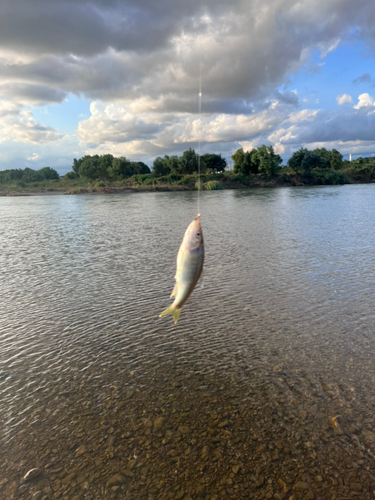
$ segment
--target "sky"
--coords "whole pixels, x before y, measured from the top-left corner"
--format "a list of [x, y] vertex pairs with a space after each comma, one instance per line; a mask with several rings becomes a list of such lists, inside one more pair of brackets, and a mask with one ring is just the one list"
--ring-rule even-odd
[[[246, 150], [270, 143], [285, 161], [300, 147], [337, 149], [346, 157], [375, 156], [375, 2], [367, 0], [78, 0], [3, 0], [0, 21], [0, 169], [51, 166], [62, 175], [71, 170], [73, 159], [88, 154], [111, 154], [145, 162], [149, 167], [157, 156], [179, 154], [191, 147], [202, 153], [221, 153], [227, 160], [240, 146]], [[200, 77], [202, 91], [200, 116], [199, 111]]]

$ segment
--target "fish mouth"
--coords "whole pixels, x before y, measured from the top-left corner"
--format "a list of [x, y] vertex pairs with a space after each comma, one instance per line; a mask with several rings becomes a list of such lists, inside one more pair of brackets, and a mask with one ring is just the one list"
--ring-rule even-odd
[[198, 215], [196, 216], [195, 221], [196, 221], [200, 218], [200, 214], [196, 214]]

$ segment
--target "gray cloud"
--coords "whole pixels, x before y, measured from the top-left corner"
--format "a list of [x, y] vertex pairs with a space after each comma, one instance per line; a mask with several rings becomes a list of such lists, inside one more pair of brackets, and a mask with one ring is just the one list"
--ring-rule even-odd
[[[312, 50], [319, 48], [323, 57], [337, 46], [340, 40], [365, 40], [370, 49], [375, 49], [375, 3], [367, 0], [207, 0], [90, 0], [83, 2], [72, 0], [3, 0], [0, 20], [0, 99], [10, 104], [0, 108], [0, 128], [4, 133], [3, 137], [33, 144], [60, 141], [62, 136], [55, 130], [35, 122], [23, 106], [59, 103], [70, 93], [98, 102], [89, 119], [81, 122], [77, 132], [83, 149], [146, 157], [163, 152], [178, 152], [197, 143], [197, 126], [199, 69], [201, 65], [203, 92], [203, 118], [206, 144], [215, 143], [215, 149], [229, 154], [239, 143], [254, 145], [273, 142], [286, 151], [299, 143], [309, 144], [318, 141], [368, 141], [374, 126], [374, 118], [364, 106], [357, 110], [349, 108], [311, 114], [302, 110], [296, 119], [300, 104], [297, 93], [277, 90], [291, 73], [297, 73], [303, 66], [308, 72], [320, 70], [317, 64], [313, 65], [309, 56]], [[353, 83], [369, 82], [369, 73], [356, 78]]]
[[363, 107], [357, 110], [352, 108], [341, 108], [334, 112], [331, 110], [323, 110], [319, 111], [308, 120], [298, 123], [298, 126], [291, 125], [293, 132], [291, 137], [288, 137], [284, 129], [284, 137], [282, 143], [292, 145], [318, 143], [339, 141], [343, 143], [347, 142], [364, 141], [375, 141], [375, 119], [374, 106], [370, 107]]
[[355, 79], [354, 79], [352, 83], [355, 84], [371, 82], [371, 78], [370, 74], [366, 73], [361, 76]]
[[[83, 3], [67, 0], [52, 2], [48, 0], [3, 1], [0, 22], [0, 49], [4, 50], [3, 59], [0, 63], [0, 81], [45, 87], [45, 102], [50, 102], [51, 96], [49, 92], [72, 93], [94, 99], [110, 100], [131, 99], [146, 95], [151, 97], [170, 96], [176, 110], [183, 110], [188, 95], [196, 95], [200, 61], [202, 65], [203, 88], [211, 109], [217, 104], [216, 112], [223, 109], [222, 100], [226, 101], [226, 109], [238, 108], [238, 104], [228, 105], [229, 100], [251, 101], [263, 96], [282, 82], [285, 75], [308, 62], [307, 56], [310, 49], [319, 46], [323, 53], [329, 51], [340, 37], [347, 37], [352, 27], [358, 27], [356, 37], [374, 37], [375, 5], [364, 0], [336, 0], [329, 2], [321, 0], [274, 0], [249, 2], [244, 0], [206, 0], [203, 5], [199, 0], [188, 2], [184, 0], [146, 0], [140, 3], [133, 0], [113, 1], [93, 0]], [[25, 87], [26, 100], [33, 91]], [[60, 97], [55, 94], [56, 103]]]
[[0, 95], [2, 98], [15, 99], [18, 101], [34, 105], [43, 105], [47, 103], [60, 103], [67, 97], [68, 93], [59, 89], [55, 89], [45, 85], [21, 83], [5, 83], [0, 85]]
[[13, 102], [0, 100], [0, 143], [12, 142], [38, 144], [49, 143], [60, 139], [64, 136], [50, 126], [45, 126], [35, 120], [32, 113], [19, 104]]

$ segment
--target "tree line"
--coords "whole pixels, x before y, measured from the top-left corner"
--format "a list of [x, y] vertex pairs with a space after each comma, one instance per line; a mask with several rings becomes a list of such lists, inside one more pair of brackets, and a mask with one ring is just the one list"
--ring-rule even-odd
[[[244, 177], [259, 176], [267, 180], [286, 174], [300, 176], [305, 183], [340, 183], [354, 181], [362, 181], [369, 182], [375, 179], [375, 158], [358, 158], [351, 162], [344, 160], [342, 154], [336, 149], [317, 148], [313, 150], [301, 147], [291, 155], [287, 163], [288, 169], [283, 168], [281, 155], [276, 154], [272, 146], [263, 145], [247, 151], [240, 147], [231, 157], [233, 161], [233, 174], [239, 178]], [[99, 155], [86, 155], [78, 159], [74, 158], [71, 172], [67, 173], [64, 177], [69, 180], [77, 179], [119, 181], [135, 176], [142, 181], [153, 182], [153, 179], [165, 179], [169, 181], [182, 183], [190, 176], [195, 176], [199, 169], [202, 174], [223, 174], [227, 168], [227, 161], [219, 154], [207, 153], [200, 156], [191, 147], [180, 156], [174, 155], [154, 158], [152, 170], [142, 161], [132, 161], [124, 157], [115, 157], [111, 154]], [[55, 168], [45, 167], [38, 170], [34, 170], [29, 168], [0, 171], [0, 184], [16, 184], [20, 185], [43, 181], [58, 180], [59, 176]]]
[[224, 172], [227, 166], [226, 159], [219, 154], [208, 153], [200, 156], [196, 153], [194, 149], [190, 148], [188, 150], [184, 151], [181, 157], [176, 155], [172, 156], [157, 157], [154, 161], [152, 171], [155, 177], [165, 176], [170, 174], [183, 175], [190, 175], [198, 172], [198, 167], [201, 173], [209, 172], [214, 173]]
[[69, 179], [73, 179], [78, 177], [82, 177], [93, 180], [98, 179], [120, 180], [139, 174], [147, 174], [151, 172], [148, 166], [144, 163], [140, 161], [135, 162], [127, 159], [126, 157], [121, 157], [117, 158], [110, 154], [106, 154], [104, 155], [86, 155], [79, 159], [74, 158], [71, 172], [65, 175]]
[[16, 183], [21, 184], [28, 184], [34, 182], [39, 182], [47, 180], [58, 180], [59, 176], [56, 170], [52, 168], [48, 167], [44, 167], [38, 170], [34, 170], [29, 168], [21, 169], [11, 169], [0, 171], [0, 184], [12, 184]]

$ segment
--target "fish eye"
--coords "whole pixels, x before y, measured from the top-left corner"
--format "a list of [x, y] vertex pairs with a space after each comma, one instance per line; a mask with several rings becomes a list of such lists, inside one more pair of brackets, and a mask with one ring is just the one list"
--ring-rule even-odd
[[197, 232], [197, 235], [200, 236], [202, 234], [199, 232]]

